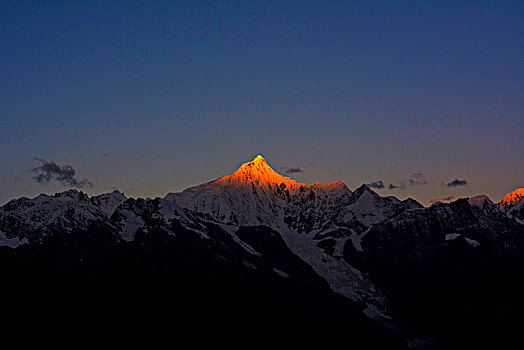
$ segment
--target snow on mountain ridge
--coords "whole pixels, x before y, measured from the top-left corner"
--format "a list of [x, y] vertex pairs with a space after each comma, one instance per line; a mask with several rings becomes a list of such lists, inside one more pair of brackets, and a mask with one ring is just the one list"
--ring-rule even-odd
[[234, 183], [254, 182], [256, 185], [275, 184], [279, 185], [284, 184], [288, 187], [292, 188], [295, 187], [305, 186], [305, 185], [296, 181], [291, 178], [279, 174], [271, 168], [265, 159], [261, 155], [257, 155], [251, 162], [247, 162], [241, 165], [233, 174], [219, 178], [215, 181]]
[[102, 194], [95, 196], [91, 197], [91, 202], [101, 210], [108, 215], [111, 215], [119, 205], [128, 198], [121, 192], [117, 190], [112, 191], [114, 192]]
[[[13, 200], [4, 205], [0, 214], [0, 225], [8, 238], [17, 237], [20, 239], [28, 238], [30, 242], [33, 240], [39, 241], [42, 237], [49, 234], [54, 230], [69, 232], [76, 228], [81, 229], [85, 229], [94, 221], [105, 217], [102, 211], [91, 203], [88, 196], [81, 192], [73, 190], [59, 193], [53, 196], [40, 195], [32, 199], [24, 198]], [[41, 233], [36, 235], [39, 230]]]
[[504, 197], [498, 204], [501, 209], [506, 212], [508, 212], [513, 209], [516, 205], [520, 205], [521, 208], [524, 204], [523, 200], [524, 196], [524, 188], [518, 188], [513, 191], [508, 193]]
[[31, 199], [23, 197], [9, 202], [0, 208], [0, 225], [3, 229], [6, 238], [18, 238], [22, 240], [26, 239], [38, 241], [55, 230], [70, 232], [75, 229], [86, 229], [89, 225], [98, 220], [103, 220], [109, 217], [114, 211], [126, 198], [120, 191], [90, 197], [82, 191], [71, 189], [50, 196], [43, 194]]
[[[124, 194], [117, 191], [92, 197], [75, 190], [66, 191], [52, 196], [41, 195], [36, 198], [15, 200], [0, 208], [0, 244], [14, 246], [28, 242], [33, 243], [30, 233], [40, 230], [45, 236], [50, 228], [69, 232], [75, 228], [84, 228], [96, 220], [101, 220], [123, 240], [132, 241], [137, 233], [146, 233], [155, 225], [162, 227], [172, 236], [177, 232], [169, 228], [173, 222], [199, 234], [204, 238], [209, 239], [206, 222], [217, 223], [235, 239], [237, 230], [244, 226], [269, 226], [281, 235], [289, 249], [312, 267], [318, 275], [324, 277], [333, 290], [354, 300], [382, 305], [383, 299], [380, 292], [366, 276], [345, 258], [345, 253], [351, 245], [357, 257], [366, 253], [365, 242], [367, 233], [378, 226], [387, 227], [388, 222], [394, 224], [397, 217], [403, 213], [408, 217], [423, 217], [428, 211], [447, 211], [446, 206], [435, 205], [432, 209], [427, 209], [411, 198], [401, 201], [394, 197], [382, 197], [364, 184], [353, 192], [340, 181], [325, 184], [317, 183], [309, 186], [282, 175], [273, 170], [262, 156], [257, 156], [253, 161], [245, 163], [233, 173], [210, 182], [189, 188], [179, 193], [170, 193], [162, 199], [127, 199]], [[489, 214], [494, 208], [501, 214], [499, 209], [488, 199], [480, 196], [470, 198], [469, 203], [475, 214]]]
[[382, 304], [380, 293], [367, 279], [365, 275], [342, 259], [325, 252], [317, 243], [324, 237], [333, 240], [339, 254], [351, 235], [357, 235], [366, 230], [369, 226], [383, 221], [403, 210], [422, 207], [419, 203], [413, 200], [400, 201], [394, 198], [385, 198], [378, 195], [365, 185], [353, 192], [340, 181], [327, 184], [316, 183], [310, 186], [299, 183], [291, 178], [280, 175], [271, 168], [263, 157], [258, 156], [252, 161], [244, 164], [232, 174], [198, 186], [192, 187], [180, 193], [170, 193], [163, 199], [172, 202], [184, 208], [208, 215], [216, 221], [237, 226], [248, 226], [265, 225], [281, 233], [288, 247], [296, 254], [313, 267], [318, 274], [326, 279], [333, 290], [357, 301], [371, 300], [378, 305]]
[[482, 209], [485, 205], [494, 205], [494, 204], [488, 196], [484, 195], [479, 195], [472, 197], [468, 198], [468, 202], [472, 205], [476, 206]]
[[259, 155], [250, 162], [244, 163], [233, 174], [219, 178], [213, 181], [189, 188], [180, 193], [170, 193], [165, 198], [185, 208], [210, 215], [218, 221], [242, 225], [267, 225], [278, 230], [284, 225], [285, 218], [301, 212], [295, 206], [313, 205], [328, 202], [337, 202], [336, 198], [350, 195], [351, 191], [340, 181], [324, 185], [319, 183], [309, 186], [298, 182], [288, 177], [279, 174], [270, 167], [265, 159]]

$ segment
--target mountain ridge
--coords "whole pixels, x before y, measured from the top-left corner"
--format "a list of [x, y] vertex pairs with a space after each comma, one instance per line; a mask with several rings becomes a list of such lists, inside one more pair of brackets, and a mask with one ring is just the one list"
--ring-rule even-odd
[[[352, 191], [340, 181], [327, 184], [304, 185], [275, 172], [260, 155], [252, 161], [245, 163], [234, 173], [204, 184], [152, 199], [130, 198], [117, 191], [90, 197], [81, 191], [69, 190], [50, 196], [42, 194], [32, 199], [24, 198], [15, 199], [0, 208], [0, 253], [17, 260], [68, 268], [94, 270], [103, 275], [107, 273], [98, 261], [108, 254], [122, 254], [123, 260], [138, 268], [143, 263], [151, 269], [162, 269], [160, 261], [189, 267], [194, 261], [208, 268], [225, 264], [220, 274], [253, 280], [258, 288], [264, 288], [255, 279], [261, 279], [275, 285], [272, 293], [286, 293], [282, 288], [289, 282], [309, 285], [313, 280], [314, 289], [319, 288], [337, 305], [339, 297], [357, 304], [364, 314], [413, 344], [426, 344], [424, 339], [455, 342], [454, 338], [442, 337], [430, 329], [413, 326], [413, 318], [433, 322], [415, 309], [403, 310], [409, 302], [403, 295], [418, 296], [403, 288], [420, 289], [419, 280], [436, 288], [434, 280], [452, 289], [454, 285], [468, 291], [468, 285], [460, 280], [481, 283], [483, 276], [472, 270], [481, 265], [494, 279], [501, 270], [519, 272], [524, 254], [524, 226], [513, 206], [506, 210], [483, 195], [459, 199], [450, 203], [437, 203], [427, 208], [411, 198], [401, 201], [397, 198], [380, 196], [365, 184]], [[444, 300], [429, 289], [423, 289], [439, 307], [431, 311], [437, 314], [442, 310], [454, 315]], [[119, 274], [120, 268], [132, 274], [111, 257], [112, 273]], [[478, 292], [480, 301], [491, 296]], [[417, 301], [420, 309], [424, 309], [424, 299]], [[141, 255], [145, 261], [138, 263], [133, 261]], [[452, 329], [441, 326], [442, 331], [454, 333]], [[462, 270], [454, 271], [455, 266], [465, 266]], [[496, 290], [490, 290], [491, 295], [498, 295]], [[517, 283], [515, 292], [522, 287]]]

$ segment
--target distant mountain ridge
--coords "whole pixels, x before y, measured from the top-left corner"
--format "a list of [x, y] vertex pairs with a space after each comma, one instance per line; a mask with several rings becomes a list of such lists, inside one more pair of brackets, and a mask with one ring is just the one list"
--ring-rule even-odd
[[505, 212], [509, 214], [519, 218], [519, 219], [524, 220], [524, 188], [518, 188], [513, 191], [508, 193], [498, 204], [501, 209]]
[[[472, 285], [486, 277], [478, 274], [475, 266], [485, 266], [487, 276], [499, 276], [501, 270], [519, 273], [524, 264], [524, 230], [522, 211], [522, 188], [514, 191], [497, 204], [483, 195], [425, 207], [411, 198], [401, 201], [393, 197], [381, 197], [365, 184], [352, 191], [342, 183], [304, 185], [273, 170], [261, 155], [230, 175], [156, 199], [128, 198], [118, 191], [91, 197], [82, 192], [71, 190], [48, 196], [15, 199], [0, 208], [0, 252], [11, 259], [71, 269], [94, 270], [103, 275], [128, 270], [118, 262], [119, 258], [134, 266], [137, 256], [149, 274], [158, 269], [151, 264], [161, 256], [167, 267], [186, 266], [188, 273], [187, 260], [205, 267], [220, 266], [221, 275], [250, 280], [258, 287], [283, 298], [283, 286], [290, 282], [309, 285], [336, 305], [346, 305], [338, 297], [359, 305], [361, 311], [415, 347], [425, 346], [435, 341], [445, 344], [456, 342], [453, 328], [438, 328], [445, 336], [427, 327], [433, 321], [418, 313], [428, 300], [420, 300], [420, 307], [407, 309], [405, 296], [427, 295], [438, 307], [433, 312], [449, 312], [445, 317], [453, 317], [440, 294], [432, 294], [435, 287], [415, 295], [411, 292], [422, 288], [418, 281], [428, 286], [437, 281], [442, 287], [452, 280], [465, 291], [470, 287], [455, 281], [470, 275]], [[308, 322], [324, 322], [342, 317], [333, 310], [323, 310], [323, 321], [308, 314]], [[309, 300], [310, 305], [325, 306], [324, 302]], [[107, 261], [108, 267], [99, 271], [100, 261]], [[347, 315], [348, 319], [363, 321], [355, 314]], [[106, 258], [116, 254], [120, 257], [115, 260]], [[428, 321], [417, 325], [415, 319]], [[521, 285], [511, 286], [518, 292]], [[453, 268], [461, 265], [465, 270]]]

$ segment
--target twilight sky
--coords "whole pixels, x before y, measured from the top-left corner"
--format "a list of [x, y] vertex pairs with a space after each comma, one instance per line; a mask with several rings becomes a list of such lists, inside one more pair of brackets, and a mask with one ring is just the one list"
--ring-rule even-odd
[[524, 186], [524, 1], [444, 2], [334, 2], [183, 2], [167, 3], [113, 2], [61, 4], [0, 2], [0, 205], [15, 197], [49, 194], [76, 186], [93, 195], [117, 188], [132, 196], [159, 197], [230, 173], [260, 153], [277, 172], [300, 168], [290, 176], [304, 183], [343, 181], [353, 190], [363, 183], [383, 183], [384, 188], [374, 189], [380, 194], [415, 198], [427, 206], [432, 199], [487, 194], [496, 202], [514, 188]]

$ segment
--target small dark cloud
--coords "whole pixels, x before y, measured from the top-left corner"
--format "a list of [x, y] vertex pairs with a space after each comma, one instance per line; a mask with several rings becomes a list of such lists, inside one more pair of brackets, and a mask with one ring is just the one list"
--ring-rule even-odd
[[104, 152], [103, 157], [107, 157], [111, 154], [108, 153], [105, 153]]
[[410, 186], [414, 186], [418, 185], [422, 186], [427, 184], [427, 182], [424, 177], [421, 173], [415, 173], [411, 175], [408, 181], [408, 182]]
[[35, 160], [41, 163], [41, 165], [29, 170], [31, 173], [35, 174], [33, 178], [39, 184], [49, 184], [53, 179], [61, 183], [61, 184], [79, 188], [89, 187], [93, 187], [93, 183], [85, 179], [83, 180], [79, 180], [75, 177], [76, 171], [70, 165], [58, 166], [55, 162], [36, 157], [34, 157]]
[[367, 183], [366, 185], [371, 188], [381, 189], [385, 188], [384, 182], [381, 180], [377, 180], [379, 181], [374, 181], [370, 183]]
[[285, 167], [281, 167], [282, 170], [286, 173], [290, 174], [299, 173], [303, 173], [304, 171], [299, 167], [291, 168]]
[[452, 200], [456, 198], [455, 196], [448, 196], [450, 197], [439, 198], [435, 198], [430, 200], [430, 203], [432, 203], [444, 201], [448, 201]]
[[427, 185], [427, 182], [423, 174], [419, 173], [414, 173], [410, 175], [409, 179], [405, 181], [401, 181], [400, 183], [396, 184], [389, 183], [388, 189], [392, 190], [394, 189], [405, 190], [407, 185], [412, 186], [422, 186]]
[[396, 189], [405, 190], [406, 188], [406, 186], [405, 181], [401, 181], [398, 185], [392, 184], [390, 183], [388, 187], [388, 189]]
[[448, 183], [447, 182], [447, 187], [465, 186], [467, 185], [467, 181], [465, 180], [454, 179], [454, 180]]

